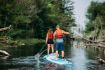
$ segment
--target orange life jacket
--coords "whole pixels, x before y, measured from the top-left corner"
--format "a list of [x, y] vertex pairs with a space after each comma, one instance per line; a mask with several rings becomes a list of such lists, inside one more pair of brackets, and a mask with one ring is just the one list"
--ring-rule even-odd
[[48, 32], [48, 39], [53, 39], [53, 33], [52, 32]]
[[62, 30], [56, 30], [56, 38], [63, 38], [63, 35]]

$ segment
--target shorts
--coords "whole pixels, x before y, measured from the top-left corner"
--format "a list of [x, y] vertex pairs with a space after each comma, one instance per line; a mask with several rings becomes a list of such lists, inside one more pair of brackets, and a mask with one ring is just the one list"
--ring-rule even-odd
[[54, 44], [53, 39], [48, 39], [47, 44]]
[[56, 43], [56, 47], [55, 50], [58, 51], [59, 50], [64, 51], [64, 46], [63, 42], [58, 42], [60, 43]]

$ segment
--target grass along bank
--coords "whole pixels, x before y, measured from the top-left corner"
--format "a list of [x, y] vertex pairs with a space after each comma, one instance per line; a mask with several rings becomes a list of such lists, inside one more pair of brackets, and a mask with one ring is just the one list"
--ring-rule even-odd
[[46, 41], [42, 39], [28, 38], [30, 39], [17, 39], [16, 41], [19, 46], [24, 45], [34, 45], [40, 43], [44, 43]]
[[45, 40], [41, 39], [32, 38], [29, 38], [25, 39], [18, 39], [12, 40], [14, 39], [8, 39], [4, 42], [0, 42], [0, 46], [1, 48], [4, 47], [16, 47], [25, 45], [30, 46], [31, 45], [35, 45], [39, 43], [45, 43]]

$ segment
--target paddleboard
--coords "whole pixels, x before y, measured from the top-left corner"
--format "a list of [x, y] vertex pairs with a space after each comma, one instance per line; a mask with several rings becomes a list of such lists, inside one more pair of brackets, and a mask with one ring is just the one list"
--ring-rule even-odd
[[58, 58], [56, 61], [56, 54], [48, 54], [50, 55], [45, 55], [44, 58], [49, 61], [53, 63], [54, 63], [62, 65], [72, 65], [72, 62], [68, 61], [65, 59]]

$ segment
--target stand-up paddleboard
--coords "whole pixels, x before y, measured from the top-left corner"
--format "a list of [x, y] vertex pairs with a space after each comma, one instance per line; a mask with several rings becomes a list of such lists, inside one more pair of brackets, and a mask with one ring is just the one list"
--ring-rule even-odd
[[54, 63], [62, 65], [72, 65], [72, 62], [68, 61], [65, 59], [58, 58], [56, 61], [56, 54], [48, 54], [50, 55], [45, 55], [44, 58], [49, 61], [53, 63]]

